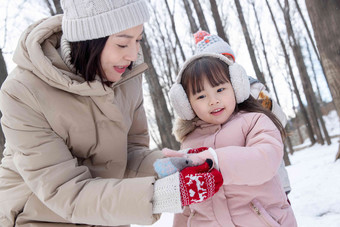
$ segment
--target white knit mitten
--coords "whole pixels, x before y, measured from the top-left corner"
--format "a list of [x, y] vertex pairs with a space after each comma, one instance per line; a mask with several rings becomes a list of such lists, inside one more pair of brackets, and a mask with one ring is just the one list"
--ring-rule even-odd
[[181, 213], [182, 211], [181, 197], [180, 188], [179, 172], [176, 172], [176, 173], [160, 179], [156, 180], [154, 185], [153, 206], [153, 213], [156, 214], [165, 212], [174, 213]]
[[223, 183], [223, 178], [220, 172], [213, 168], [213, 161], [207, 158], [206, 162], [198, 166], [186, 167], [181, 171], [158, 180], [157, 179], [154, 186], [153, 207], [153, 213], [161, 213], [165, 212], [178, 213], [182, 212], [182, 206], [186, 206], [197, 203], [200, 203], [212, 197], [219, 189]]

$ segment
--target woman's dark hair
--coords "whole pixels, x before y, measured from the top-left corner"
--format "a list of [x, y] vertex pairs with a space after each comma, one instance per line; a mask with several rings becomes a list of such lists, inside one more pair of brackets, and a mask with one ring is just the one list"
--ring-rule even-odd
[[84, 79], [88, 82], [94, 81], [97, 74], [99, 76], [103, 85], [105, 84], [104, 80], [106, 77], [101, 65], [100, 58], [106, 42], [109, 36], [101, 38], [92, 40], [81, 41], [77, 42], [70, 42], [71, 48], [71, 63], [75, 66], [76, 72], [82, 75]]
[[[181, 83], [188, 97], [189, 97], [190, 92], [194, 95], [204, 90], [203, 82], [205, 77], [214, 88], [215, 87], [221, 84], [226, 83], [230, 83], [229, 65], [218, 59], [213, 57], [203, 57], [195, 60], [189, 64], [183, 72], [181, 79]], [[269, 117], [273, 122], [280, 132], [283, 140], [286, 136], [286, 133], [281, 123], [273, 113], [269, 110], [265, 108], [254, 98], [250, 95], [248, 99], [241, 103], [236, 105], [234, 113], [241, 111], [250, 112], [257, 112], [262, 113]]]

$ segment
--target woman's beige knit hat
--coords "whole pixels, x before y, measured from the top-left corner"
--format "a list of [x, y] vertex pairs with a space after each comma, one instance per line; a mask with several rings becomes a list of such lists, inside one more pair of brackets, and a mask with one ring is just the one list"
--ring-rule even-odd
[[148, 21], [150, 16], [148, 10], [147, 3], [143, 0], [61, 0], [61, 3], [64, 13], [62, 24], [63, 36], [70, 42], [89, 40], [96, 39], [108, 36], [136, 26]]

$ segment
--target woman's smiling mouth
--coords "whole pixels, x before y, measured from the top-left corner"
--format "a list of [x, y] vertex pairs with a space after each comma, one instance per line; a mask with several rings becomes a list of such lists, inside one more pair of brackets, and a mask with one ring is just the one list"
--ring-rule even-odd
[[114, 70], [119, 73], [121, 74], [125, 72], [125, 71], [128, 66], [129, 65], [125, 66], [114, 66]]

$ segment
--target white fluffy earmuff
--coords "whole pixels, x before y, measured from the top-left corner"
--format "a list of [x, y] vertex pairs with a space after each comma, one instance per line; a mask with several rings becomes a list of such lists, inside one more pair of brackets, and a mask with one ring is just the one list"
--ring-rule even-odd
[[170, 101], [173, 107], [177, 114], [180, 118], [185, 120], [189, 120], [193, 119], [196, 115], [191, 107], [191, 105], [188, 98], [182, 85], [178, 83], [174, 83], [176, 84], [173, 84], [169, 92], [169, 95]]
[[204, 57], [210, 57], [217, 58], [229, 65], [229, 69], [230, 73], [231, 83], [233, 87], [236, 98], [236, 102], [239, 104], [249, 98], [250, 92], [250, 85], [248, 77], [243, 67], [240, 65], [231, 61], [226, 57], [220, 54], [212, 53], [202, 53], [193, 56], [186, 61], [183, 65], [176, 79], [176, 82], [172, 86], [169, 92], [170, 101], [175, 111], [180, 118], [186, 120], [192, 120], [196, 115], [191, 107], [189, 100], [181, 84], [181, 79], [183, 72], [190, 63], [197, 59]]

